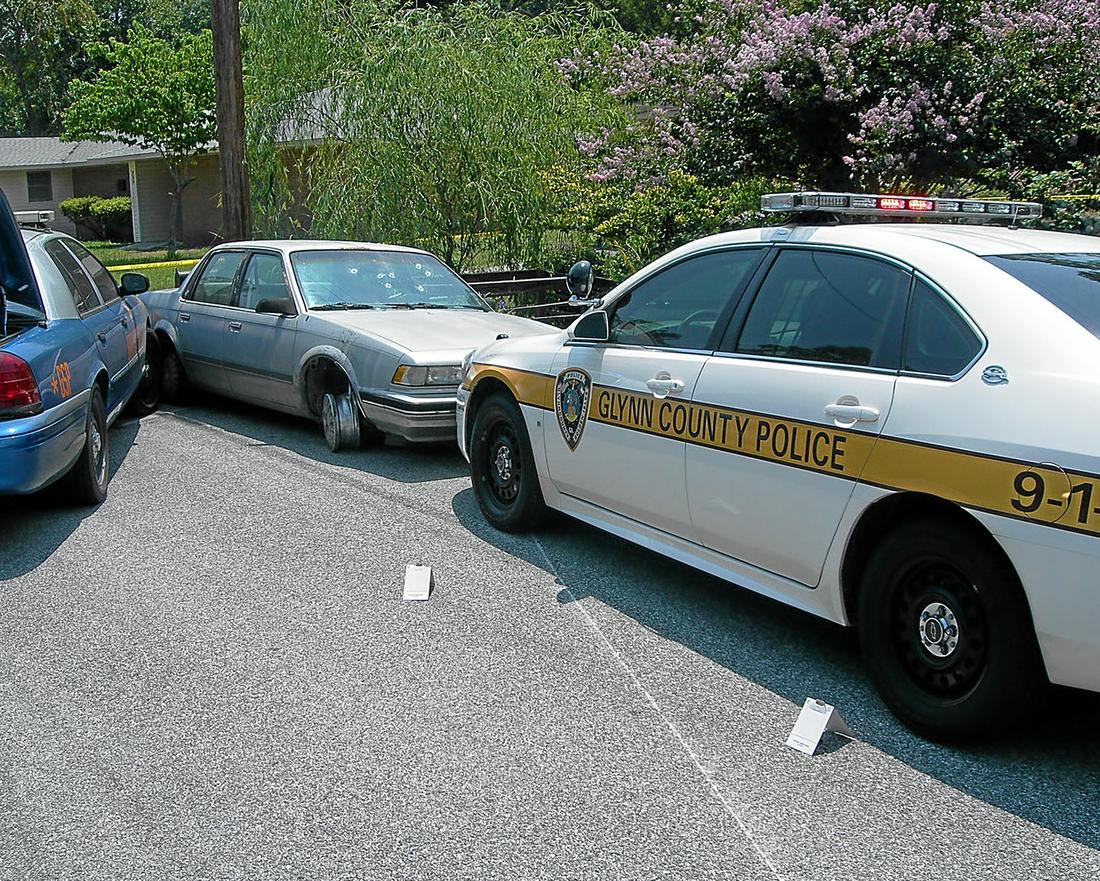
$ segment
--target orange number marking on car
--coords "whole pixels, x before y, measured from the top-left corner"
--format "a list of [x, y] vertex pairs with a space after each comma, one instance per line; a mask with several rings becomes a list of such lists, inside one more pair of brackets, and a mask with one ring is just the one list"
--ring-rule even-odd
[[58, 362], [55, 368], [54, 374], [50, 383], [51, 389], [63, 399], [67, 398], [72, 394], [71, 371], [68, 362]]

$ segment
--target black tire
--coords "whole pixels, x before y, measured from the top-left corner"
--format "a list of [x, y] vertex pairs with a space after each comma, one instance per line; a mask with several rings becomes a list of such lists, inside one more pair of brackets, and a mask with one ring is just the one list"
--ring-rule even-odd
[[470, 453], [472, 484], [480, 508], [487, 521], [497, 529], [507, 532], [523, 532], [536, 528], [546, 511], [524, 418], [515, 400], [503, 393], [494, 393], [477, 409], [471, 434]]
[[863, 657], [881, 697], [899, 719], [919, 734], [945, 742], [963, 742], [990, 736], [1007, 713], [1018, 707], [1033, 707], [1046, 689], [1029, 607], [1015, 572], [988, 539], [954, 522], [926, 519], [901, 524], [886, 536], [872, 554], [861, 581], [858, 620]]
[[85, 443], [78, 458], [69, 471], [58, 483], [59, 497], [71, 504], [82, 506], [98, 505], [106, 498], [109, 475], [109, 447], [105, 407], [102, 394], [97, 384], [93, 384], [87, 414], [85, 433]]
[[139, 417], [148, 416], [157, 410], [160, 402], [163, 374], [162, 355], [159, 341], [155, 333], [146, 333], [146, 351], [141, 382], [128, 403], [126, 409], [127, 414]]
[[190, 389], [182, 362], [174, 346], [169, 342], [161, 346], [161, 386], [160, 390], [161, 400], [166, 403], [177, 404], [185, 403]]
[[361, 421], [359, 412], [356, 404], [349, 394], [340, 394], [326, 393], [322, 400], [322, 430], [330, 451], [335, 453], [344, 450], [359, 448], [361, 440]]

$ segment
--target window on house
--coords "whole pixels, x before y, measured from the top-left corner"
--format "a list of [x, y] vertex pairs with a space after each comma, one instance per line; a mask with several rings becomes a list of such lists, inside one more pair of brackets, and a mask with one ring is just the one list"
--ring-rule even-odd
[[44, 172], [27, 172], [27, 179], [28, 201], [32, 203], [39, 202], [53, 202], [52, 181], [52, 174], [48, 171]]

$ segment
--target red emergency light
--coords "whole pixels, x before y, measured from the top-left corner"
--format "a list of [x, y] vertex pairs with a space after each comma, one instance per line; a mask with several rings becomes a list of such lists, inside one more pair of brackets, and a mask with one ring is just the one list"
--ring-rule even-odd
[[908, 196], [810, 191], [765, 194], [761, 199], [761, 207], [764, 212], [790, 214], [810, 213], [815, 214], [856, 215], [871, 218], [878, 216], [895, 220], [901, 217], [938, 217], [955, 220], [989, 221], [994, 217], [1012, 223], [1022, 220], [1036, 219], [1042, 216], [1042, 205], [1032, 202], [1025, 202]]

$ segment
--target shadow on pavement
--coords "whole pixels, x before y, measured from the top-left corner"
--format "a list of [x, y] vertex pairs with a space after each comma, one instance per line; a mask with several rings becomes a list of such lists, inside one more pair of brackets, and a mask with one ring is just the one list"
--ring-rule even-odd
[[[808, 695], [836, 704], [861, 739], [918, 770], [972, 796], [1093, 848], [1100, 846], [1100, 695], [1054, 688], [1045, 707], [1021, 706], [1019, 727], [992, 744], [963, 749], [931, 743], [905, 729], [881, 703], [862, 668], [854, 632], [724, 582], [567, 517], [557, 515], [537, 535], [562, 587], [557, 599], [563, 603], [591, 597], [623, 613], [664, 638], [675, 641], [800, 706]], [[552, 569], [531, 537], [509, 535], [492, 529], [482, 518], [471, 489], [455, 495], [452, 505], [458, 521], [477, 537], [548, 572]]]
[[203, 392], [200, 403], [179, 407], [163, 407], [164, 411], [184, 420], [215, 427], [252, 439], [256, 446], [275, 446], [324, 463], [358, 470], [403, 483], [417, 483], [459, 477], [468, 474], [468, 467], [454, 443], [390, 446], [376, 443], [359, 450], [350, 450], [333, 453], [326, 444], [319, 425], [308, 420]]
[[[96, 511], [97, 507], [74, 507], [69, 505], [56, 487], [52, 486], [33, 495], [0, 497], [0, 581], [24, 575], [32, 571], [47, 559], [75, 530], [81, 522]], [[140, 431], [140, 422], [136, 420], [119, 420], [109, 432], [109, 472], [112, 479], [132, 447]]]

